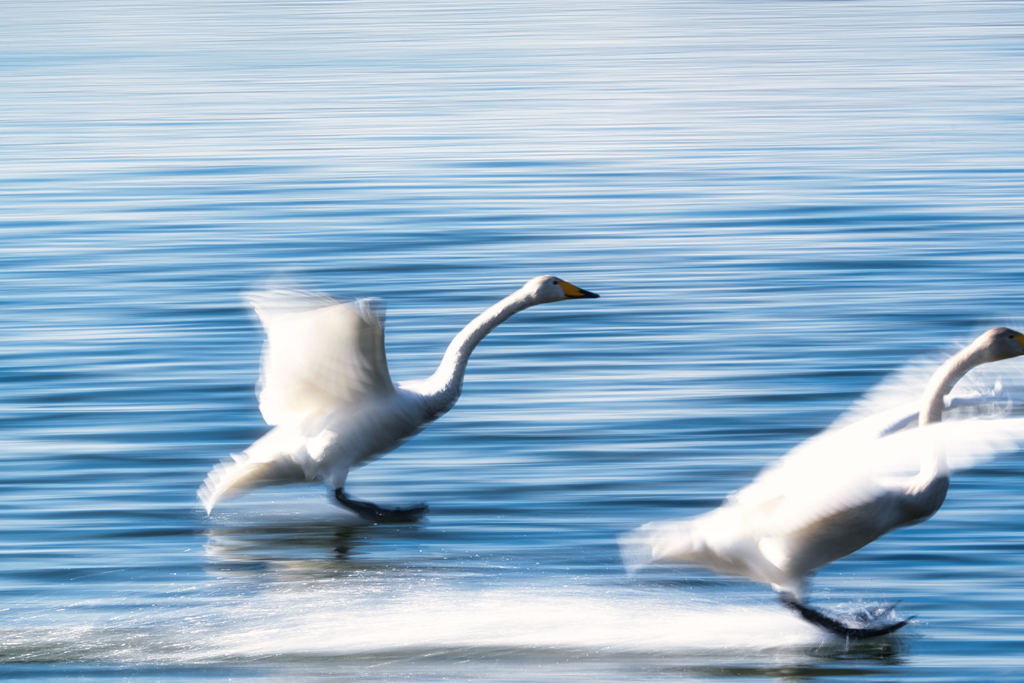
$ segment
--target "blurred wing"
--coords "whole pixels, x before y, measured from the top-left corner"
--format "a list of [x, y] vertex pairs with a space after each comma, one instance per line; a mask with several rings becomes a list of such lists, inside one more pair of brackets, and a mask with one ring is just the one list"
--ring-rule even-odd
[[880, 440], [865, 460], [865, 467], [883, 476], [899, 476], [916, 473], [920, 469], [922, 457], [932, 452], [945, 455], [950, 471], [966, 470], [988, 461], [1000, 454], [1015, 452], [1024, 448], [1024, 417], [1001, 419], [980, 419], [958, 420], [933, 424], [923, 428], [907, 430]]
[[[789, 461], [767, 471], [747, 488], [734, 495], [732, 504], [743, 507], [750, 518], [757, 521], [757, 535], [762, 537], [785, 535], [836, 514], [868, 504], [890, 492], [906, 485], [909, 479], [920, 472], [924, 460], [934, 455], [945, 455], [950, 470], [963, 470], [984, 462], [1001, 453], [1019, 451], [1024, 445], [1024, 418], [979, 419], [945, 422], [903, 431], [869, 442], [844, 442], [834, 439], [822, 440], [811, 449], [800, 452], [797, 460]], [[810, 456], [824, 443], [831, 451], [816, 459]]]
[[[945, 415], [944, 420], [980, 416], [1006, 415], [1024, 410], [1024, 362], [1017, 360], [983, 364], [974, 368], [955, 385], [947, 402], [970, 399], [972, 408]], [[967, 345], [963, 344], [942, 355], [935, 355], [913, 360], [887, 376], [858, 400], [833, 423], [829, 430], [837, 429], [903, 405], [917, 405], [933, 373], [943, 362]], [[984, 397], [990, 398], [990, 406], [982, 406]]]
[[260, 409], [268, 424], [275, 425], [300, 421], [348, 408], [389, 395], [395, 391], [388, 371], [384, 346], [384, 307], [379, 300], [363, 299], [348, 303], [340, 302], [329, 297], [292, 291], [273, 291], [251, 295], [250, 300], [267, 333], [259, 390]]
[[828, 429], [796, 447], [782, 459], [765, 469], [750, 485], [732, 496], [729, 503], [740, 506], [775, 529], [778, 525], [790, 529], [866, 503], [885, 493], [894, 484], [892, 478], [912, 475], [920, 471], [922, 458], [941, 448], [951, 469], [967, 469], [1000, 453], [1016, 449], [1021, 435], [1019, 416], [1024, 405], [1024, 364], [1012, 362], [992, 363], [976, 367], [958, 383], [946, 400], [943, 422], [921, 430], [916, 427], [920, 396], [932, 373], [946, 359], [933, 359], [926, 361], [914, 361], [881, 382]]

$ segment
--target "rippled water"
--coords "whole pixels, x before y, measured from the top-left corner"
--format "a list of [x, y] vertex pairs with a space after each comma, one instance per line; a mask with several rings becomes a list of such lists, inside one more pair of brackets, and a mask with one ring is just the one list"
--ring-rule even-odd
[[[0, 397], [0, 674], [6, 680], [717, 680], [721, 679], [1006, 680], [1016, 679], [1024, 627], [1023, 460], [1010, 455], [957, 475], [944, 508], [924, 525], [899, 531], [820, 572], [814, 598], [825, 605], [894, 598], [916, 620], [897, 637], [853, 646], [826, 637], [779, 607], [767, 588], [686, 568], [627, 577], [617, 556], [616, 535], [643, 522], [706, 511], [913, 357], [947, 351], [992, 324], [1021, 324], [1024, 244], [1023, 5], [1010, 2], [474, 3], [450, 2], [24, 2], [6, 1], [0, 34], [1, 152]], [[403, 448], [350, 476], [352, 495], [384, 503], [430, 502], [428, 520], [410, 527], [352, 527], [317, 486], [258, 491], [204, 515], [195, 494], [209, 467], [265, 432], [254, 394], [263, 335], [243, 303], [244, 292], [281, 279], [340, 296], [378, 295], [388, 301], [388, 354], [396, 380], [428, 375], [461, 325], [532, 276], [553, 272], [603, 297], [530, 309], [503, 325], [476, 349], [458, 407]]]

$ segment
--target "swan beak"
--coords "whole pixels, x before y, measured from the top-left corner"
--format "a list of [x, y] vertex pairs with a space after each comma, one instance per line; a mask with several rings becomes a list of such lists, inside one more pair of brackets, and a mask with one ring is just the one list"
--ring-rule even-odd
[[559, 281], [558, 284], [565, 294], [566, 298], [570, 299], [587, 298], [599, 298], [599, 295], [580, 288], [565, 281]]

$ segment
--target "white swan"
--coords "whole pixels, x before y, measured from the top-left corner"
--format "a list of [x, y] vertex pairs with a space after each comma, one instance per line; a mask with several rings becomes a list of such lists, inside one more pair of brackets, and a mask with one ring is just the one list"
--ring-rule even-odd
[[[890, 623], [879, 628], [849, 626], [804, 604], [808, 578], [815, 570], [849, 554], [894, 529], [925, 521], [942, 506], [949, 484], [948, 459], [963, 462], [1017, 447], [1024, 439], [1024, 421], [1019, 418], [995, 420], [969, 420], [941, 423], [943, 411], [992, 399], [978, 394], [945, 401], [954, 384], [976, 365], [1024, 355], [1024, 336], [1012, 330], [994, 327], [943, 364], [931, 377], [920, 404], [898, 407], [811, 439], [765, 471], [716, 510], [686, 520], [649, 523], [620, 539], [624, 559], [629, 568], [658, 563], [697, 563], [720, 573], [741, 576], [769, 584], [780, 593], [784, 603], [812, 622], [840, 635], [860, 639], [894, 631], [908, 622]], [[918, 417], [919, 429], [902, 429]]]
[[477, 317], [452, 340], [437, 370], [426, 380], [393, 384], [388, 371], [384, 348], [383, 307], [379, 301], [364, 299], [346, 304], [324, 296], [293, 292], [267, 292], [250, 298], [267, 334], [259, 392], [260, 410], [268, 424], [277, 426], [239, 455], [214, 467], [198, 493], [208, 512], [220, 501], [256, 487], [307, 481], [327, 481], [335, 501], [368, 521], [413, 521], [428, 510], [424, 504], [406, 508], [384, 508], [345, 496], [344, 487], [349, 470], [393, 450], [453, 407], [461, 394], [467, 362], [473, 349], [490, 331], [517, 312], [534, 305], [568, 299], [599, 297], [554, 276], [539, 276]]

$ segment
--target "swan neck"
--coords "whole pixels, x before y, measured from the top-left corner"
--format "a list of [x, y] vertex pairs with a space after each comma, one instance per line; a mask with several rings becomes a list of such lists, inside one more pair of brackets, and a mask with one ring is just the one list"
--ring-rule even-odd
[[[957, 382], [975, 366], [993, 360], [984, 343], [979, 339], [946, 361], [932, 376], [926, 388], [919, 413], [919, 427], [941, 422], [946, 396]], [[942, 443], [935, 443], [922, 454], [922, 466], [920, 472], [911, 480], [908, 493], [926, 498], [932, 502], [922, 508], [927, 510], [925, 517], [933, 513], [944, 500], [949, 474], [946, 455]]]
[[428, 386], [435, 397], [446, 405], [442, 410], [448, 410], [460, 396], [468, 360], [472, 352], [483, 338], [499, 325], [516, 313], [534, 304], [520, 290], [496, 303], [472, 320], [450, 343], [438, 368], [428, 381]]
[[945, 406], [945, 397], [952, 389], [955, 384], [971, 369], [990, 360], [982, 347], [972, 344], [952, 357], [937, 370], [930, 380], [926, 388], [923, 399], [923, 404], [919, 414], [919, 426], [941, 422], [943, 410]]

